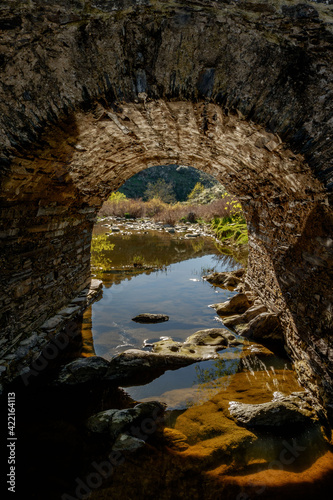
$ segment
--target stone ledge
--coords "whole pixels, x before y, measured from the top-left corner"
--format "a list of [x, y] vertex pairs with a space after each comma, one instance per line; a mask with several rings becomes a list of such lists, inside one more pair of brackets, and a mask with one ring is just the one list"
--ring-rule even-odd
[[23, 375], [30, 369], [29, 365], [41, 356], [43, 349], [54, 340], [62, 332], [66, 332], [66, 326], [72, 321], [78, 318], [91, 303], [98, 298], [102, 290], [102, 281], [96, 279], [92, 279], [89, 287], [83, 290], [69, 303], [67, 307], [62, 309], [52, 317], [48, 319], [34, 332], [29, 336], [18, 342], [0, 359], [0, 396], [4, 386], [8, 384], [21, 375]]

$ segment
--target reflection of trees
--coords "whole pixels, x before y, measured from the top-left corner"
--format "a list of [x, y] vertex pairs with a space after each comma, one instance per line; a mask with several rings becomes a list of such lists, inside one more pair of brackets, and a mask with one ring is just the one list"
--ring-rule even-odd
[[203, 239], [198, 240], [200, 241], [193, 241], [192, 243], [192, 247], [194, 252], [197, 253], [201, 252], [204, 248], [205, 243]]
[[[199, 237], [194, 240], [190, 239], [176, 237], [166, 233], [156, 232], [152, 231], [147, 234], [140, 234], [134, 233], [130, 235], [114, 234], [106, 236], [105, 234], [94, 235], [92, 241], [92, 265], [95, 267], [100, 267], [104, 270], [113, 269], [119, 269], [132, 263], [137, 255], [141, 255], [147, 266], [166, 266], [192, 258], [204, 256], [208, 253], [215, 253], [217, 248], [212, 240], [203, 237]], [[232, 257], [228, 256], [232, 264]]]
[[91, 246], [91, 265], [96, 268], [104, 270], [111, 268], [112, 261], [111, 257], [115, 246], [115, 244], [110, 242], [109, 237], [105, 234], [101, 234], [93, 236]]
[[[229, 269], [233, 269], [239, 266], [231, 253], [227, 254], [223, 253], [219, 244], [211, 239], [204, 237], [198, 237], [194, 239], [189, 239], [158, 231], [151, 231], [147, 234], [138, 233], [126, 234], [119, 233], [111, 234], [105, 234], [109, 229], [96, 225], [99, 234], [94, 234], [92, 239], [91, 254], [91, 263], [94, 273], [104, 281], [107, 287], [125, 280], [129, 280], [135, 275], [144, 273], [148, 274], [159, 269], [164, 269], [169, 265], [209, 254], [216, 254], [212, 257], [216, 262], [216, 266], [221, 264]], [[142, 256], [143, 266], [134, 268], [133, 263], [137, 255]], [[200, 274], [207, 274], [215, 269], [206, 270], [202, 269]], [[101, 228], [105, 233], [100, 233]]]
[[230, 376], [234, 375], [238, 371], [239, 367], [240, 359], [237, 355], [237, 357], [233, 354], [232, 359], [225, 354], [223, 358], [221, 358], [214, 362], [210, 368], [203, 368], [200, 364], [195, 366], [196, 376], [196, 380], [193, 385], [199, 384], [203, 390], [208, 386], [214, 388], [223, 388], [229, 385]]
[[209, 368], [204, 368], [208, 364], [205, 362], [198, 363], [195, 367], [196, 377], [192, 385], [194, 391], [190, 397], [185, 400], [186, 407], [201, 404], [208, 400], [221, 391], [226, 389], [229, 385], [234, 375], [239, 371], [240, 353], [223, 353], [222, 357], [213, 363], [209, 362]]
[[121, 284], [125, 280], [130, 281], [134, 277], [143, 274], [149, 275], [153, 273], [167, 272], [166, 268], [161, 267], [161, 268], [155, 267], [157, 268], [136, 268], [132, 267], [128, 269], [112, 270], [103, 272], [100, 276], [103, 280], [103, 284], [105, 288], [109, 288], [113, 285], [117, 285]]
[[216, 260], [220, 263], [221, 262], [231, 270], [240, 267], [240, 265], [247, 268], [248, 253], [248, 249], [245, 247], [226, 247], [215, 241], [214, 243], [215, 247], [218, 252], [218, 254], [214, 256], [214, 260]]

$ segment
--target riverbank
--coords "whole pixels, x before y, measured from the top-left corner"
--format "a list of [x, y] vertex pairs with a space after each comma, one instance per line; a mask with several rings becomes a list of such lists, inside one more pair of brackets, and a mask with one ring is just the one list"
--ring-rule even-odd
[[[152, 218], [131, 218], [116, 216], [108, 216], [106, 217], [100, 217], [98, 223], [95, 227], [92, 243], [92, 267], [93, 271], [107, 267], [106, 255], [101, 255], [101, 252], [110, 250], [110, 244], [109, 237], [117, 235], [123, 237], [127, 237], [134, 233], [138, 235], [144, 235], [151, 231], [159, 233], [173, 234], [178, 235], [181, 240], [183, 238], [189, 240], [198, 241], [202, 238], [209, 238], [213, 240], [216, 248], [220, 254], [233, 256], [243, 267], [247, 268], [248, 247], [247, 242], [242, 241], [237, 232], [238, 225], [231, 222], [226, 223], [229, 229], [228, 235], [223, 234], [223, 236], [219, 238], [216, 233], [220, 226], [215, 226], [202, 220], [194, 222], [184, 221], [169, 223], [161, 221], [156, 221]], [[141, 267], [145, 264], [140, 251], [135, 253], [128, 262], [127, 266]], [[161, 257], [156, 262], [157, 266], [161, 264]], [[155, 263], [150, 263], [154, 266]]]
[[[175, 230], [181, 230], [181, 226], [185, 224], [198, 224], [205, 229], [205, 235], [212, 231], [219, 241], [223, 241], [226, 245], [241, 246], [247, 245], [248, 241], [247, 228], [241, 205], [235, 197], [226, 193], [214, 200], [207, 203], [198, 202], [200, 198], [181, 203], [172, 204], [163, 202], [158, 198], [154, 198], [148, 201], [144, 201], [140, 199], [128, 199], [121, 193], [117, 192], [112, 194], [108, 201], [104, 203], [102, 208], [99, 213], [101, 218], [108, 217], [114, 217], [121, 220], [126, 219], [140, 220], [151, 219], [152, 224], [168, 227], [172, 227], [177, 226]], [[199, 233], [196, 229], [194, 233]], [[151, 224], [148, 229], [152, 228]]]

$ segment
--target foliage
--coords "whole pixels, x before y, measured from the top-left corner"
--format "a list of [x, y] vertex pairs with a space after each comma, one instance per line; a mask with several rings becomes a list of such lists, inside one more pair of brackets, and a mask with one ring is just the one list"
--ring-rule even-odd
[[248, 236], [246, 223], [244, 218], [238, 217], [237, 216], [231, 217], [230, 216], [221, 218], [215, 217], [212, 222], [211, 225], [216, 235], [219, 240], [224, 241], [228, 240], [232, 243], [239, 245], [243, 245], [248, 243]]
[[176, 202], [176, 197], [171, 183], [167, 183], [164, 179], [159, 179], [154, 183], [149, 182], [146, 189], [144, 193], [144, 199], [146, 200], [159, 199], [165, 203], [171, 203], [171, 204]]
[[120, 192], [121, 191], [117, 191], [112, 193], [108, 199], [110, 202], [117, 203], [123, 200], [126, 200], [127, 198], [125, 194]]
[[195, 198], [205, 190], [205, 189], [202, 183], [198, 182], [197, 182], [192, 190], [188, 196], [187, 200], [191, 200]]
[[214, 186], [222, 187], [219, 182], [212, 176], [195, 168], [181, 165], [166, 165], [150, 167], [136, 174], [129, 179], [120, 187], [120, 191], [125, 194], [128, 198], [141, 198], [145, 199], [145, 192], [148, 182], [153, 184], [160, 179], [164, 179], [165, 183], [171, 183], [175, 197], [175, 201], [185, 202], [189, 194], [197, 182], [200, 182], [206, 189], [210, 189]]
[[179, 222], [196, 222], [210, 224], [216, 235], [222, 241], [238, 245], [245, 245], [248, 241], [246, 222], [242, 210], [240, 202], [233, 196], [225, 193], [218, 199], [206, 205], [200, 205], [192, 203], [180, 203], [170, 204], [163, 201], [159, 198], [153, 198], [146, 202], [141, 199], [129, 199], [122, 196], [118, 198], [114, 192], [106, 203], [105, 202], [99, 214], [101, 216], [111, 216], [131, 218], [139, 218], [148, 217], [166, 224], [173, 225]]
[[106, 270], [110, 269], [112, 262], [111, 258], [111, 254], [116, 244], [111, 244], [107, 235], [102, 233], [101, 235], [94, 235], [92, 239], [91, 248], [91, 264], [93, 268], [97, 268], [101, 270]]
[[144, 257], [141, 255], [135, 255], [132, 260], [134, 268], [135, 267], [142, 267], [144, 265], [145, 261]]

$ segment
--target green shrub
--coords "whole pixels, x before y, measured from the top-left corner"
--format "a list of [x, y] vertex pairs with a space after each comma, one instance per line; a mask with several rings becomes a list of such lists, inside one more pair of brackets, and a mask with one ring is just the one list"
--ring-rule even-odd
[[228, 240], [232, 243], [239, 245], [244, 245], [248, 243], [248, 238], [247, 227], [246, 222], [243, 216], [237, 215], [233, 217], [231, 216], [220, 218], [215, 216], [211, 223], [211, 226], [215, 233], [218, 239], [222, 241]]

